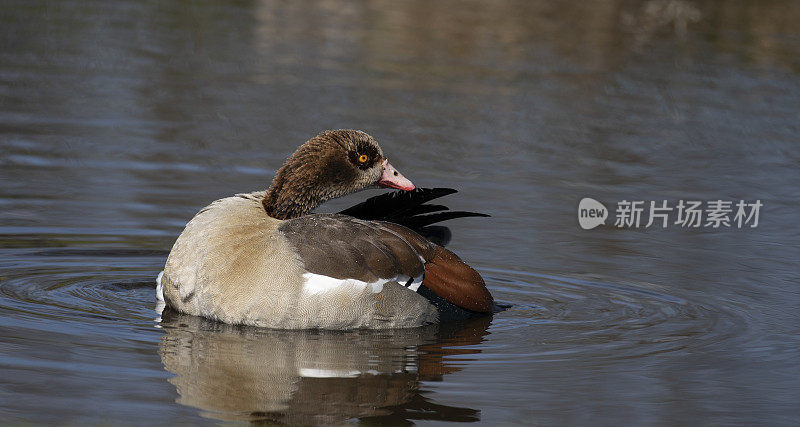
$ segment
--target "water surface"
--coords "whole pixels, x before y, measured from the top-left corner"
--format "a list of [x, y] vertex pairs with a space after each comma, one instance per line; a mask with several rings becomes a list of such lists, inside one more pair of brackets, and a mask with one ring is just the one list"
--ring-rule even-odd
[[[25, 1], [5, 1], [0, 27], [0, 420], [51, 423], [208, 423], [261, 420], [303, 424], [463, 422], [557, 424], [798, 424], [800, 420], [800, 289], [798, 208], [800, 175], [800, 5], [787, 1], [650, 1], [336, 2]], [[328, 128], [361, 128], [376, 137], [395, 166], [420, 187], [447, 186], [461, 190], [443, 201], [453, 208], [490, 213], [492, 217], [453, 220], [451, 249], [481, 272], [496, 299], [513, 306], [507, 312], [469, 322], [387, 332], [272, 331], [222, 325], [189, 316], [154, 312], [153, 286], [174, 240], [192, 214], [216, 198], [267, 187], [277, 167], [303, 141]], [[579, 228], [576, 207], [584, 196], [612, 205], [621, 200], [760, 200], [764, 203], [758, 228]], [[338, 210], [371, 195], [368, 191], [329, 203], [322, 211]]]

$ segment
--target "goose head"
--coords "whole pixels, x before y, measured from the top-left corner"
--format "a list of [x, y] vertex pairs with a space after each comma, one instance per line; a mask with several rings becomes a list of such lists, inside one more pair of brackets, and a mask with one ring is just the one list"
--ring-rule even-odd
[[409, 191], [415, 188], [412, 182], [406, 178], [389, 163], [378, 143], [369, 134], [356, 130], [329, 130], [321, 133], [300, 146], [278, 171], [262, 202], [267, 214], [278, 219], [292, 219], [306, 214], [327, 200], [339, 197], [370, 187], [383, 187]]

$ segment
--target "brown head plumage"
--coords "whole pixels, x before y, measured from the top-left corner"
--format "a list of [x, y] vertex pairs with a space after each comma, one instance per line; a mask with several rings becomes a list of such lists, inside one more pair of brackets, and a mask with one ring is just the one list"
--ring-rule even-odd
[[[413, 189], [413, 185], [389, 165], [378, 143], [366, 133], [356, 130], [329, 130], [321, 133], [300, 146], [278, 171], [262, 203], [267, 213], [274, 218], [287, 219], [299, 217], [309, 212], [325, 201], [351, 193], [373, 185], [388, 183], [401, 179], [408, 183], [408, 189]], [[387, 178], [388, 172], [391, 172], [391, 177]]]

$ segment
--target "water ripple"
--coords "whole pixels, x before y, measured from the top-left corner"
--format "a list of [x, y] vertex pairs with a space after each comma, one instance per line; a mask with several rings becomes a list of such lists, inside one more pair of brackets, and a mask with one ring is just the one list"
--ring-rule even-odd
[[525, 336], [519, 338], [534, 342], [530, 353], [512, 355], [501, 351], [493, 355], [484, 355], [485, 359], [523, 358], [527, 359], [558, 360], [581, 356], [616, 359], [645, 356], [650, 354], [696, 350], [740, 335], [745, 328], [745, 320], [729, 310], [694, 301], [677, 289], [669, 289], [649, 283], [625, 283], [497, 269], [483, 268], [485, 280], [500, 301], [509, 301], [513, 306], [507, 311], [495, 317], [490, 332], [514, 333]]
[[146, 277], [153, 275], [151, 265], [161, 258], [161, 252], [149, 250], [79, 249], [59, 249], [32, 251], [19, 251], [7, 257], [0, 269], [0, 309], [8, 310], [12, 315], [29, 319], [49, 319], [64, 322], [86, 322], [89, 318], [94, 322], [131, 322], [139, 327], [152, 326], [154, 281]]
[[[516, 334], [519, 338], [533, 342], [528, 353], [509, 354], [503, 347], [510, 351], [513, 340], [506, 340], [506, 344], [497, 344], [500, 351], [483, 353], [482, 360], [516, 358], [549, 360], [584, 355], [615, 359], [667, 352], [691, 351], [740, 335], [746, 328], [746, 321], [725, 308], [697, 302], [679, 290], [646, 283], [627, 283], [498, 269], [482, 268], [488, 285], [498, 300], [513, 304], [510, 309], [494, 316], [490, 329], [492, 333]], [[42, 318], [70, 322], [130, 322], [141, 328], [152, 327], [153, 311], [153, 266], [161, 261], [163, 252], [148, 250], [78, 249], [47, 249], [35, 251], [23, 251], [7, 259], [0, 278], [0, 307], [25, 318]], [[47, 258], [46, 266], [38, 259]], [[117, 268], [122, 262], [124, 269]]]

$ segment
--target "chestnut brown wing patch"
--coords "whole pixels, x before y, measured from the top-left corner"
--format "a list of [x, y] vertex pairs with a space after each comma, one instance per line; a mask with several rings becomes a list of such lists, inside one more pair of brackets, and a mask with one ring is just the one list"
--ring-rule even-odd
[[423, 284], [436, 294], [459, 307], [472, 311], [482, 313], [491, 313], [493, 308], [493, 299], [479, 273], [462, 261], [452, 252], [442, 247], [437, 246], [434, 255], [425, 265], [425, 272]]
[[480, 274], [465, 263], [454, 253], [440, 246], [432, 244], [410, 229], [397, 224], [387, 223], [380, 223], [401, 236], [422, 255], [425, 261], [424, 268], [424, 276], [422, 284], [440, 297], [457, 306], [474, 312], [485, 313], [491, 313], [493, 309], [493, 299]]

